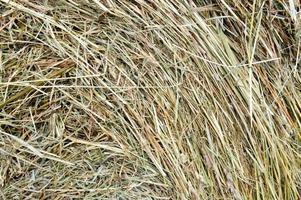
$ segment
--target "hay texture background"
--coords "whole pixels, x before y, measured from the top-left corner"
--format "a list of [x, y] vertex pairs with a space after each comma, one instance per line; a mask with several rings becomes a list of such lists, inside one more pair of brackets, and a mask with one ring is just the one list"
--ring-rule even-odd
[[299, 200], [301, 191], [300, 172], [301, 113], [300, 40], [301, 33], [300, 1], [294, 0], [100, 0], [0, 0], [0, 199], [51, 199], [58, 200], [81, 199], [201, 199], [215, 200], [222, 199], [247, 200]]

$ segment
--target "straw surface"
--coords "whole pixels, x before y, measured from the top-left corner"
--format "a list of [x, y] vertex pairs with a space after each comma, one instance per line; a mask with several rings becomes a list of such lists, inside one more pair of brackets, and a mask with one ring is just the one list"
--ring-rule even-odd
[[174, 199], [180, 199], [293, 200], [301, 199], [301, 73], [300, 69], [301, 7], [299, 0], [218, 0], [0, 0], [0, 199]]

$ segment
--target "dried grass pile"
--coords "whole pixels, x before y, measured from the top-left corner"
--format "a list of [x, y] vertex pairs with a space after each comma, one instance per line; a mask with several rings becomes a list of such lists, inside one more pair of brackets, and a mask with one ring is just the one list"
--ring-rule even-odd
[[300, 1], [292, 0], [142, 0], [0, 0], [0, 199], [213, 199], [230, 199], [241, 200], [266, 199], [293, 200], [300, 199], [301, 176], [301, 91], [300, 50], [301, 24]]

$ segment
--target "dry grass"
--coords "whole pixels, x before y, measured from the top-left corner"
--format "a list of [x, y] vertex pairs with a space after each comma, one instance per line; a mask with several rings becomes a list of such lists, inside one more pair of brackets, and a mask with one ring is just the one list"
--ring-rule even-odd
[[300, 70], [301, 22], [300, 1], [296, 0], [247, 0], [56, 0], [0, 0], [0, 199], [213, 199], [257, 200], [266, 199], [293, 200], [300, 199], [301, 187], [301, 75]]

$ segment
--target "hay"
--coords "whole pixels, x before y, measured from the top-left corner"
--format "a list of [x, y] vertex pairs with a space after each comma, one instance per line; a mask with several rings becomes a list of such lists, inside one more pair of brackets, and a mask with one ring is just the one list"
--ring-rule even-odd
[[300, 175], [301, 113], [300, 40], [301, 32], [300, 1], [190, 0], [42, 0], [0, 0], [0, 199], [206, 199], [284, 199], [299, 199], [301, 188]]

